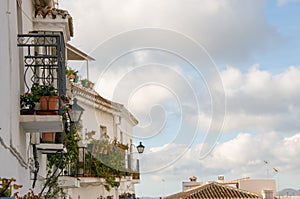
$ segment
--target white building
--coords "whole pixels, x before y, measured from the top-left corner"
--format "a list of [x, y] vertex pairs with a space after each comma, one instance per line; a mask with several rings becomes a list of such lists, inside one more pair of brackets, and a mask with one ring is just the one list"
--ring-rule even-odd
[[[110, 141], [121, 144], [125, 148], [121, 149], [124, 162], [124, 168], [120, 171], [127, 171], [114, 179], [121, 184], [117, 187], [110, 187], [110, 191], [106, 190], [104, 185], [108, 185], [103, 178], [92, 171], [92, 173], [84, 173], [89, 169], [82, 170], [78, 170], [77, 176], [79, 177], [80, 187], [78, 188], [72, 188], [68, 189], [68, 194], [70, 194], [72, 198], [81, 198], [86, 195], [88, 195], [92, 198], [119, 198], [119, 195], [126, 193], [129, 194], [134, 194], [135, 190], [134, 185], [139, 182], [138, 164], [136, 156], [137, 156], [136, 147], [133, 143], [132, 129], [138, 122], [130, 112], [122, 105], [103, 98], [92, 89], [84, 87], [78, 84], [73, 83], [72, 88], [73, 96], [77, 99], [80, 106], [84, 108], [84, 112], [81, 123], [82, 127], [79, 133], [83, 139], [81, 144], [84, 146], [85, 153], [83, 156], [83, 151], [81, 149], [81, 161], [84, 162], [84, 156], [87, 157], [88, 145], [92, 139], [97, 140], [102, 140], [104, 135], [108, 136]], [[88, 160], [85, 159], [85, 165], [89, 164]], [[105, 158], [110, 158], [109, 153]], [[108, 165], [106, 166], [113, 167], [112, 165]]]
[[[3, 95], [1, 98], [0, 112], [1, 118], [0, 126], [1, 130], [0, 137], [0, 156], [1, 160], [0, 173], [0, 177], [12, 177], [16, 179], [18, 184], [23, 185], [23, 190], [17, 190], [21, 193], [27, 193], [28, 189], [34, 185], [35, 191], [38, 192], [42, 189], [46, 172], [46, 155], [36, 149], [40, 147], [46, 147], [39, 144], [39, 139], [32, 139], [40, 136], [40, 132], [63, 132], [62, 117], [59, 115], [20, 115], [20, 94], [28, 93], [33, 82], [40, 83], [44, 80], [46, 80], [57, 89], [60, 101], [65, 93], [64, 77], [65, 69], [65, 45], [70, 39], [73, 33], [73, 29], [71, 17], [66, 11], [58, 10], [52, 14], [53, 5], [48, 5], [38, 4], [38, 1], [33, 1], [29, 0], [23, 1], [19, 0], [15, 1], [6, 0], [0, 2], [0, 24], [2, 28], [1, 34], [0, 57], [1, 72], [0, 77], [0, 91]], [[47, 34], [52, 34], [51, 38], [56, 41], [45, 41]], [[59, 146], [51, 145], [50, 148], [62, 147], [61, 143]], [[46, 69], [45, 66], [49, 66], [49, 62], [53, 63], [51, 67]], [[39, 57], [42, 53], [49, 58], [43, 57]], [[57, 77], [62, 78], [58, 81]], [[59, 50], [55, 52], [51, 50]], [[61, 52], [58, 56], [57, 52]], [[41, 78], [43, 74], [45, 78]]]
[[[15, 178], [18, 184], [23, 185], [22, 189], [17, 191], [22, 195], [34, 186], [34, 192], [46, 194], [47, 190], [47, 173], [46, 169], [48, 154], [53, 153], [60, 154], [63, 158], [66, 153], [66, 145], [64, 141], [64, 135], [66, 131], [66, 125], [67, 120], [62, 117], [63, 105], [69, 103], [67, 99], [72, 98], [72, 93], [67, 92], [66, 65], [67, 60], [81, 58], [86, 59], [90, 58], [74, 47], [67, 44], [73, 35], [73, 24], [71, 15], [67, 11], [56, 8], [56, 0], [45, 1], [41, 0], [1, 0], [0, 5], [0, 24], [1, 28], [0, 51], [0, 91], [2, 95], [0, 106], [0, 178]], [[100, 130], [105, 128], [112, 138], [116, 137], [118, 141], [125, 143], [132, 147], [132, 128], [137, 122], [125, 108], [118, 104], [110, 102], [106, 104], [99, 103], [99, 109], [93, 109], [93, 102], [86, 94], [92, 91], [85, 92], [82, 88], [76, 90], [76, 85], [73, 92], [79, 99], [81, 104], [86, 110], [83, 119], [84, 130], [96, 130], [95, 138], [100, 135]], [[79, 176], [62, 178], [61, 186], [69, 188], [68, 191], [73, 194], [84, 197], [84, 192], [89, 193], [94, 182], [89, 183], [79, 183]], [[34, 83], [45, 88], [54, 87], [58, 101], [53, 109], [49, 108], [51, 98], [46, 98], [46, 110], [42, 104], [42, 95], [32, 95], [39, 98], [34, 100], [30, 93], [34, 93], [31, 88]], [[134, 183], [139, 181], [132, 180], [132, 175], [122, 178], [120, 187], [109, 193], [98, 191], [97, 195], [107, 196], [112, 195], [116, 199], [119, 193], [127, 191], [134, 192]], [[20, 95], [32, 101], [35, 106], [24, 103], [24, 107], [20, 107]], [[128, 159], [132, 158], [130, 149], [125, 153], [127, 169], [133, 167]], [[50, 133], [55, 140], [51, 143], [44, 143], [40, 140]], [[61, 175], [63, 170], [53, 170], [53, 176]], [[98, 177], [98, 185], [103, 187], [103, 181]], [[91, 119], [94, 110], [98, 118]], [[84, 177], [80, 177], [81, 182], [84, 182]]]
[[[233, 180], [227, 181], [225, 181], [224, 175], [220, 175], [217, 182], [213, 182], [213, 181], [205, 183], [199, 182], [197, 182], [197, 178], [194, 176], [190, 177], [190, 181], [186, 182], [182, 182], [182, 193], [192, 191], [190, 190], [195, 190], [200, 189], [204, 186], [208, 184], [217, 183], [221, 185], [224, 185], [228, 187], [232, 187], [236, 189], [247, 191], [256, 194], [261, 198], [266, 199], [271, 199], [275, 197], [276, 191], [276, 183], [274, 179], [250, 179], [250, 177], [241, 178]], [[175, 194], [176, 198], [178, 195]], [[178, 194], [181, 196], [183, 195]]]

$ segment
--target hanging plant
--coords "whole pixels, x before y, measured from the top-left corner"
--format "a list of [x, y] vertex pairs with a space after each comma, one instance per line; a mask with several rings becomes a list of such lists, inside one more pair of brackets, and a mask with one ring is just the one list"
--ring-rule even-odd
[[[41, 195], [39, 194], [35, 194], [31, 188], [28, 193], [23, 196], [18, 196], [18, 192], [16, 190], [17, 190], [23, 187], [22, 185], [15, 184], [16, 180], [15, 178], [0, 178], [0, 198], [2, 197], [9, 198], [26, 199], [42, 199]], [[16, 192], [13, 193], [13, 191], [16, 191]]]

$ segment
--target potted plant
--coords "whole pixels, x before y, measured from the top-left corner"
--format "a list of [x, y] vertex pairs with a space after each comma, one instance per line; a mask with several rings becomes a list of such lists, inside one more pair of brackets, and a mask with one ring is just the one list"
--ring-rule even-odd
[[90, 81], [88, 83], [88, 88], [93, 89], [94, 85], [94, 83]]
[[34, 101], [38, 101], [40, 102], [41, 110], [57, 110], [58, 104], [58, 98], [56, 90], [55, 90], [54, 86], [50, 85], [39, 85], [38, 83], [34, 83], [31, 88], [31, 91], [33, 95], [33, 99]]
[[81, 81], [81, 85], [84, 87], [88, 87], [89, 80], [88, 79], [84, 79], [82, 80]]
[[41, 85], [41, 96], [40, 100], [41, 106], [41, 110], [57, 110], [58, 108], [58, 97], [55, 88], [51, 85]]
[[[58, 108], [58, 98], [57, 93], [53, 85], [41, 85], [38, 83], [34, 83], [31, 88], [32, 97], [32, 101], [36, 102], [40, 102], [40, 110], [42, 111], [37, 112], [37, 114], [42, 115], [52, 115], [57, 114], [56, 111]], [[41, 137], [42, 142], [45, 143], [54, 143], [56, 134], [55, 132], [42, 132]]]
[[81, 82], [82, 86], [88, 88], [93, 89], [94, 85], [94, 83], [87, 79], [85, 79], [81, 80]]
[[78, 82], [78, 74], [77, 76], [78, 71], [73, 70], [75, 69], [68, 68], [66, 71], [67, 77], [72, 81], [76, 83]]
[[31, 93], [26, 93], [20, 96], [20, 102], [21, 114], [26, 115], [30, 115], [34, 114], [35, 103], [33, 98], [33, 94]]

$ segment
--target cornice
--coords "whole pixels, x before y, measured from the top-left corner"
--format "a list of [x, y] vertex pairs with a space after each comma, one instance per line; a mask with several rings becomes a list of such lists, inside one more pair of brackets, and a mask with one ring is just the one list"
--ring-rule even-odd
[[114, 115], [125, 117], [130, 122], [134, 125], [138, 125], [138, 121], [124, 106], [124, 105], [114, 102], [113, 102], [102, 97], [95, 91], [73, 83], [71, 83], [72, 93], [76, 96], [80, 96], [88, 101], [89, 102], [85, 102], [87, 105], [94, 106], [94, 107], [103, 111], [111, 113]]

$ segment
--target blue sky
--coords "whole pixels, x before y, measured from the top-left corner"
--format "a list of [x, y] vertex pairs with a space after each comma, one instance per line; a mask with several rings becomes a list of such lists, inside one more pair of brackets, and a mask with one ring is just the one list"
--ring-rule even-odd
[[[60, 2], [60, 7], [69, 10], [74, 19], [75, 35], [71, 43], [94, 57], [96, 61], [90, 63], [90, 77], [96, 84], [96, 89], [102, 96], [124, 104], [141, 122], [135, 129], [136, 142], [142, 140], [146, 147], [146, 151], [141, 157], [142, 180], [136, 187], [138, 196], [157, 196], [167, 195], [181, 190], [181, 183], [194, 174], [202, 182], [214, 180], [221, 174], [228, 180], [249, 176], [253, 178], [275, 178], [279, 184], [279, 189], [290, 187], [299, 189], [300, 180], [292, 177], [300, 174], [298, 155], [300, 151], [300, 127], [299, 123], [300, 111], [300, 12], [300, 1], [292, 0], [264, 1], [242, 1], [236, 0], [220, 1], [214, 0], [164, 1], [154, 0], [104, 1], [100, 0], [78, 1], [65, 0]], [[82, 76], [86, 75], [85, 64], [68, 63], [77, 68]], [[271, 171], [273, 167], [279, 169], [277, 176]], [[269, 162], [266, 168], [264, 160]], [[209, 153], [202, 157], [204, 151]]]
[[276, 29], [280, 34], [287, 42], [283, 42], [283, 46], [277, 46], [274, 50], [266, 52], [266, 54], [262, 57], [258, 56], [256, 60], [262, 64], [262, 66], [273, 71], [277, 71], [279, 72], [288, 65], [293, 65], [300, 62], [298, 56], [300, 52], [299, 47], [300, 40], [299, 36], [300, 32], [300, 28], [299, 24], [300, 22], [298, 10], [300, 9], [300, 4], [296, 2], [287, 3], [279, 7], [276, 1], [268, 1], [264, 12], [267, 18], [268, 22], [272, 25], [276, 27]]

